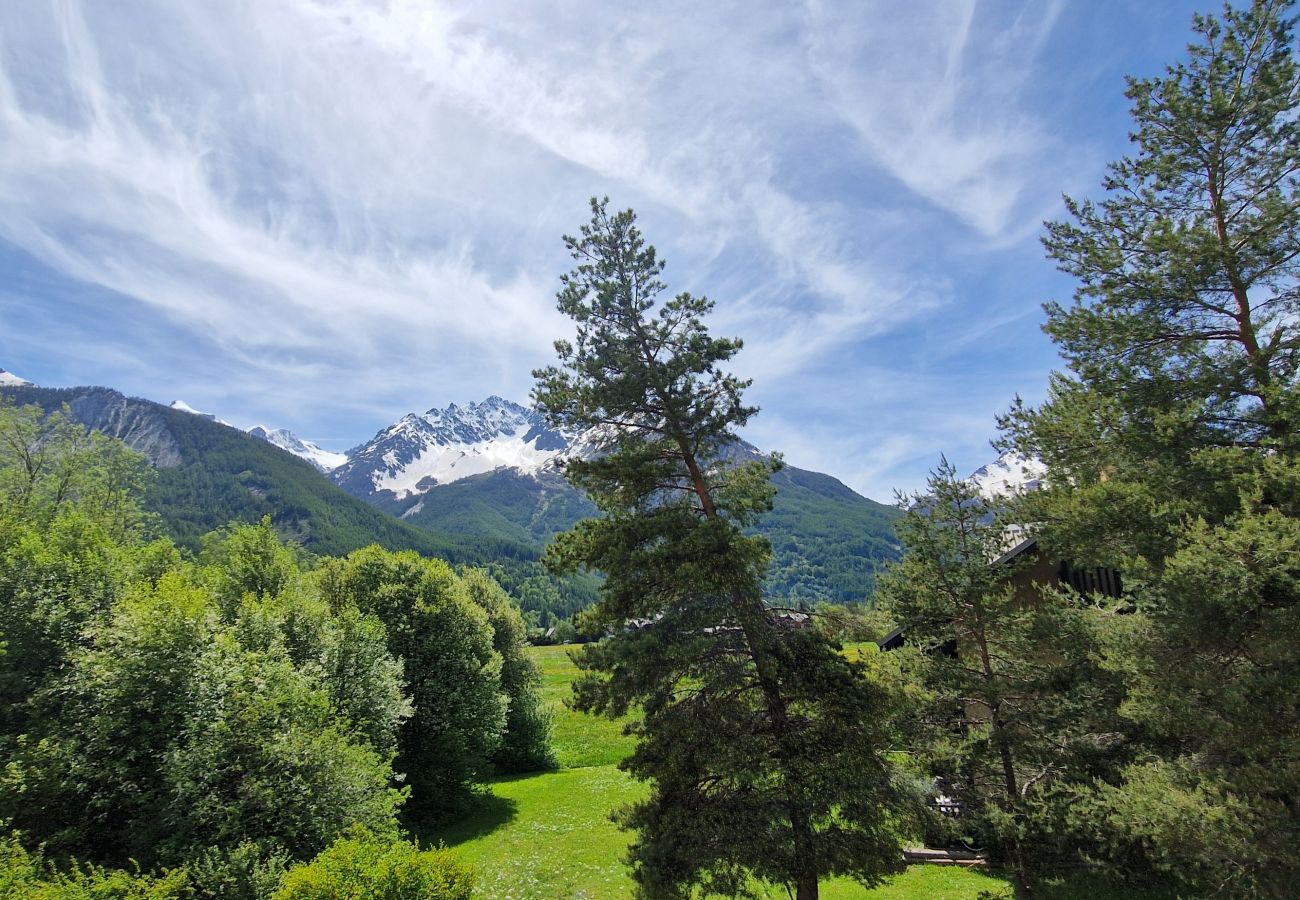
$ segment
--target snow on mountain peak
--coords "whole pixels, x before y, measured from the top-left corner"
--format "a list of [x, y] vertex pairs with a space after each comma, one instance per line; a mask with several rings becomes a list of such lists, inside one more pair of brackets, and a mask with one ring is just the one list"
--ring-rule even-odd
[[179, 411], [194, 415], [230, 427], [235, 427], [230, 423], [221, 419], [214, 414], [202, 412], [190, 406], [180, 399], [172, 401], [169, 408]]
[[259, 425], [248, 430], [249, 434], [306, 460], [323, 472], [329, 472], [347, 462], [348, 458], [346, 454], [325, 450], [313, 442], [301, 439], [285, 428], [269, 429]]
[[0, 368], [0, 385], [7, 386], [35, 386], [34, 383], [20, 377], [15, 374]]
[[[270, 429], [258, 425], [246, 430], [249, 435], [261, 439], [290, 453], [307, 460], [323, 473], [331, 471], [347, 462], [348, 456], [344, 454], [325, 450], [312, 442], [301, 439], [291, 432], [284, 428]], [[169, 405], [172, 409], [198, 416], [230, 427], [234, 426], [212, 414], [199, 411], [181, 400], [175, 400]]]
[[391, 491], [400, 499], [421, 493], [436, 484], [444, 484], [500, 468], [512, 468], [531, 473], [551, 465], [571, 451], [575, 438], [551, 428], [541, 413], [495, 395], [463, 405], [453, 403], [418, 414], [409, 413], [349, 454], [349, 461], [333, 475], [337, 482], [349, 481], [374, 492]]
[[1021, 493], [1039, 488], [1046, 473], [1046, 466], [1040, 459], [1023, 455], [1013, 450], [1003, 454], [995, 461], [979, 468], [972, 473], [968, 480], [977, 487], [985, 498], [990, 499]]

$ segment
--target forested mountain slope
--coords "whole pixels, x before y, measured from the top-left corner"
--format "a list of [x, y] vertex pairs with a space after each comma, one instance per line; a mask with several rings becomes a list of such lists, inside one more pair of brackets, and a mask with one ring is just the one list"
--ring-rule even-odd
[[27, 386], [3, 386], [0, 393], [19, 405], [37, 404], [50, 413], [66, 407], [72, 419], [88, 428], [120, 439], [149, 458], [158, 471], [145, 502], [160, 515], [171, 535], [180, 543], [195, 549], [202, 535], [234, 521], [254, 522], [269, 514], [280, 531], [320, 555], [340, 555], [372, 543], [457, 559], [484, 557], [489, 553], [505, 556], [534, 556], [530, 549], [449, 538], [399, 522], [340, 490], [307, 462], [239, 430], [211, 420], [102, 387], [56, 389]]

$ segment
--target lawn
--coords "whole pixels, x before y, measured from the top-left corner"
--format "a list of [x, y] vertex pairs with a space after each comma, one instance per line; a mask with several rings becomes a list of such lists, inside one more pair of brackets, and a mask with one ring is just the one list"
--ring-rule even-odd
[[621, 732], [626, 720], [615, 721], [574, 711], [565, 706], [565, 700], [571, 695], [570, 686], [579, 671], [569, 658], [566, 646], [529, 647], [529, 654], [538, 665], [542, 675], [542, 695], [553, 717], [553, 733], [552, 744], [555, 749], [559, 766], [564, 769], [615, 765], [631, 753], [635, 742]]
[[[610, 811], [641, 796], [644, 790], [615, 764], [630, 752], [632, 741], [621, 733], [622, 724], [577, 713], [563, 706], [576, 670], [562, 646], [529, 649], [542, 671], [544, 697], [554, 716], [554, 742], [561, 767], [560, 771], [496, 780], [474, 814], [436, 835], [478, 870], [477, 897], [488, 900], [621, 900], [631, 897], [632, 884], [622, 859], [630, 838], [609, 820]], [[926, 865], [912, 867], [883, 886], [868, 890], [846, 878], [825, 882], [820, 893], [825, 900], [974, 900], [984, 891], [1010, 894], [1007, 880], [996, 874]], [[1102, 885], [1076, 882], [1045, 888], [1044, 900], [1136, 900], [1140, 897]], [[773, 891], [773, 900], [786, 897], [785, 891]]]

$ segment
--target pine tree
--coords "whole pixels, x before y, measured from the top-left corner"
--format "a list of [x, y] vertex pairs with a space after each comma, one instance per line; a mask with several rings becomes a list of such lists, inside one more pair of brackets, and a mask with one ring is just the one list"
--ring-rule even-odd
[[1010, 512], [1006, 501], [990, 502], [945, 459], [930, 478], [926, 492], [907, 498], [908, 511], [896, 526], [906, 552], [881, 578], [876, 596], [881, 609], [906, 634], [905, 669], [922, 691], [923, 702], [913, 711], [917, 756], [942, 783], [942, 793], [960, 802], [960, 837], [996, 851], [1013, 875], [1021, 894], [1028, 894], [1036, 875], [1064, 862], [1077, 864], [1078, 836], [1060, 833], [1073, 788], [1107, 771], [1115, 722], [1117, 679], [1099, 671], [1093, 660], [1095, 626], [1099, 611], [1081, 598], [1032, 584], [1043, 575], [1041, 558], [1033, 551], [1013, 556], [1006, 552], [1026, 534], [1006, 517]]
[[1122, 567], [1136, 613], [1115, 619], [1103, 658], [1130, 685], [1123, 707], [1141, 758], [1094, 797], [1098, 832], [1138, 842], [1156, 863], [1203, 890], [1260, 896], [1288, 896], [1300, 877], [1291, 849], [1300, 837], [1300, 548], [1300, 297], [1296, 281], [1300, 244], [1300, 82], [1294, 57], [1292, 3], [1257, 0], [1246, 9], [1193, 20], [1199, 40], [1163, 77], [1130, 82], [1136, 154], [1112, 165], [1101, 203], [1069, 202], [1070, 221], [1049, 224], [1047, 251], [1080, 282], [1072, 306], [1048, 305], [1048, 328], [1071, 370], [1053, 378], [1048, 401], [1036, 410], [1017, 405], [1003, 422], [1010, 442], [1047, 460], [1051, 488], [1029, 499], [1024, 515], [1043, 524], [1043, 542], [1062, 558]]
[[756, 879], [793, 888], [801, 900], [818, 896], [818, 878], [843, 872], [871, 884], [902, 863], [895, 825], [898, 794], [883, 755], [891, 698], [811, 630], [791, 629], [763, 600], [762, 580], [771, 555], [768, 542], [745, 531], [772, 505], [774, 460], [739, 465], [728, 456], [738, 429], [757, 411], [741, 398], [747, 384], [720, 369], [742, 348], [739, 341], [711, 337], [703, 321], [713, 304], [687, 293], [664, 299], [663, 262], [641, 236], [631, 211], [610, 214], [606, 202], [592, 199], [592, 222], [565, 242], [578, 266], [563, 278], [557, 306], [576, 323], [577, 341], [556, 343], [560, 365], [537, 371], [534, 399], [558, 427], [587, 430], [599, 453], [567, 464], [568, 478], [594, 501], [602, 513], [560, 536], [548, 551], [549, 565], [562, 572], [586, 566], [607, 576], [590, 621], [609, 635], [577, 656], [586, 674], [576, 686], [576, 704], [587, 711], [617, 715], [639, 708], [638, 748], [623, 767], [652, 786], [650, 797], [621, 813], [620, 822], [637, 832], [629, 856], [642, 897], [685, 897], [693, 890], [737, 897]]

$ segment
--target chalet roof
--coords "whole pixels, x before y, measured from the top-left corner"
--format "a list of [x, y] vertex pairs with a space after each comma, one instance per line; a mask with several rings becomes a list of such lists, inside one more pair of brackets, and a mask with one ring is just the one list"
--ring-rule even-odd
[[[1029, 537], [1017, 543], [993, 561], [993, 565], [1002, 565], [1009, 564], [1026, 554], [1035, 551], [1038, 545], [1038, 539], [1034, 537]], [[905, 635], [903, 627], [898, 627], [876, 642], [881, 650], [893, 650], [903, 647]]]
[[1038, 544], [1038, 539], [1035, 537], [1029, 537], [1019, 542], [993, 561], [993, 565], [1008, 564], [1025, 554], [1036, 549]]
[[898, 627], [882, 638], [877, 643], [880, 649], [884, 651], [889, 651], [901, 648], [904, 642], [904, 628]]

